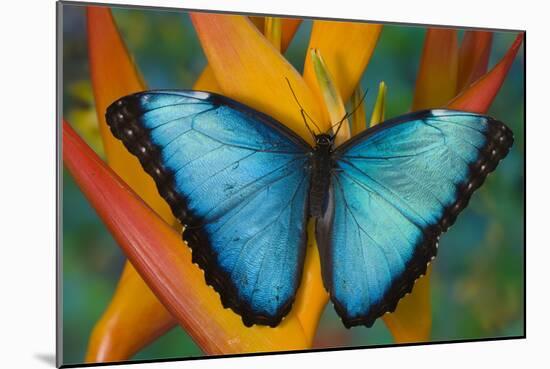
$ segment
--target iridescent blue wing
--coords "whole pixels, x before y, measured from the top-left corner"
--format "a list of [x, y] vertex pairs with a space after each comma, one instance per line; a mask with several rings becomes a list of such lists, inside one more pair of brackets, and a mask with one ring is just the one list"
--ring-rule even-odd
[[223, 305], [240, 314], [246, 325], [258, 324], [277, 325], [290, 309], [300, 281], [305, 251], [308, 191], [310, 182], [309, 165], [311, 147], [295, 134], [271, 118], [223, 96], [197, 91], [150, 91], [124, 97], [112, 104], [107, 110], [106, 117], [112, 131], [139, 160], [144, 168], [154, 179], [161, 195], [167, 201], [176, 217], [186, 226], [182, 237], [193, 250], [193, 259], [205, 272], [206, 281], [219, 292]]
[[317, 224], [317, 235], [322, 261], [323, 280], [337, 311], [347, 327], [362, 324], [371, 326], [377, 317], [394, 310], [400, 298], [411, 290], [417, 278], [425, 273], [427, 265], [436, 254], [439, 237], [454, 221], [459, 212], [466, 206], [473, 191], [481, 185], [487, 175], [507, 153], [513, 141], [512, 132], [500, 122], [485, 116], [449, 110], [433, 110], [409, 114], [375, 126], [337, 148], [333, 154], [335, 168], [331, 176], [331, 185], [327, 211]]

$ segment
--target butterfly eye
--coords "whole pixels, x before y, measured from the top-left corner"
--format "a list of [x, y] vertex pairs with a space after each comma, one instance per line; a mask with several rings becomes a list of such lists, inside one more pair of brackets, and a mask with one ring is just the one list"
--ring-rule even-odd
[[318, 136], [316, 140], [317, 144], [320, 145], [326, 145], [330, 143], [330, 141], [328, 137], [326, 136]]

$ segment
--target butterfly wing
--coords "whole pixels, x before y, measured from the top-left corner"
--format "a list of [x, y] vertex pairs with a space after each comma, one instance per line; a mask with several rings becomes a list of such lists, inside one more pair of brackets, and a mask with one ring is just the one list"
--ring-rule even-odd
[[371, 326], [376, 318], [389, 311], [394, 311], [399, 299], [411, 290], [417, 278], [425, 273], [427, 265], [436, 254], [439, 237], [454, 221], [459, 212], [466, 206], [473, 191], [481, 185], [487, 175], [507, 153], [513, 141], [512, 132], [500, 122], [481, 115], [445, 110], [434, 110], [409, 114], [373, 127], [336, 149], [333, 155], [335, 166], [332, 176], [327, 212], [317, 222], [317, 234], [322, 262], [323, 280], [337, 311], [347, 327], [362, 324]]
[[108, 108], [106, 117], [112, 131], [139, 160], [144, 168], [154, 179], [160, 193], [185, 228], [183, 238], [193, 250], [193, 259], [205, 272], [206, 281], [219, 292], [223, 305], [240, 314], [246, 325], [258, 324], [277, 325], [290, 309], [300, 281], [306, 242], [307, 201], [310, 178], [309, 171], [309, 145], [285, 127], [271, 118], [223, 96], [197, 91], [150, 91], [127, 96], [117, 101]]

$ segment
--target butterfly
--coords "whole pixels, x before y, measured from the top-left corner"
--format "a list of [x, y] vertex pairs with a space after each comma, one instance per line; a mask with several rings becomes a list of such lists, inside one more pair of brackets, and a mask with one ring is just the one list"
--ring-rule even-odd
[[373, 126], [335, 148], [334, 134], [316, 133], [314, 147], [275, 119], [227, 97], [214, 93], [190, 90], [159, 90], [141, 92], [120, 98], [107, 108], [106, 119], [112, 132], [140, 162], [146, 172], [153, 178], [160, 193], [184, 228], [182, 237], [192, 249], [193, 262], [204, 270], [206, 282], [220, 294], [222, 305], [238, 313], [247, 327], [256, 324], [277, 326], [290, 310], [300, 283], [306, 249], [308, 220], [314, 217], [324, 286], [345, 326], [365, 325], [369, 327], [384, 313], [394, 311], [399, 300], [410, 291], [436, 254], [440, 235], [451, 226], [474, 192], [508, 152], [513, 142], [513, 132], [501, 122], [488, 116], [452, 110], [428, 110], [410, 113]]

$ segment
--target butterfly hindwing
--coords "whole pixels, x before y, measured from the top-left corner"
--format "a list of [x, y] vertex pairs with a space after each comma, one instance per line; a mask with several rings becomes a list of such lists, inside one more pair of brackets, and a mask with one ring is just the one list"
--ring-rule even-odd
[[194, 91], [150, 91], [127, 96], [108, 107], [106, 117], [112, 131], [140, 161], [146, 171], [154, 178], [160, 193], [168, 203], [176, 217], [186, 226], [182, 236], [193, 250], [193, 259], [205, 272], [205, 278], [220, 294], [223, 304], [241, 315], [246, 325], [257, 324], [277, 325], [290, 308], [300, 281], [305, 251], [308, 189], [310, 184], [308, 144], [276, 121], [241, 104], [219, 95]]
[[434, 110], [409, 114], [378, 125], [345, 143], [333, 152], [335, 167], [332, 173], [327, 213], [317, 221], [317, 235], [322, 261], [323, 280], [337, 311], [347, 327], [362, 324], [370, 326], [377, 317], [394, 310], [399, 299], [412, 289], [415, 280], [425, 273], [427, 265], [436, 254], [439, 237], [454, 221], [459, 212], [466, 206], [472, 193], [507, 153], [513, 140], [511, 131], [501, 123], [485, 116], [449, 110]]

